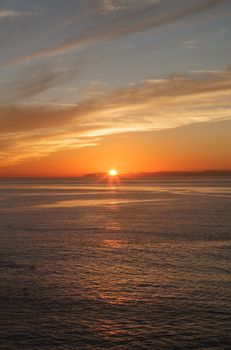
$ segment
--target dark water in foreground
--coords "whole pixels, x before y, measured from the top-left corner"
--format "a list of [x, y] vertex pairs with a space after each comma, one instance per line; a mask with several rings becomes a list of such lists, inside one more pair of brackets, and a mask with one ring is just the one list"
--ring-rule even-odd
[[0, 349], [7, 350], [19, 349], [46, 350], [99, 349], [231, 349], [230, 271], [231, 263], [230, 247], [231, 229], [230, 211], [231, 207], [231, 180], [194, 179], [193, 180], [133, 182], [112, 186], [100, 183], [82, 183], [72, 180], [40, 181], [0, 180]]

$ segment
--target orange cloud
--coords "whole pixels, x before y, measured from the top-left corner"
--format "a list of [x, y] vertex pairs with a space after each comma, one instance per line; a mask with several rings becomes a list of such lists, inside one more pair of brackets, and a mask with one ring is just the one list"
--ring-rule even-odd
[[0, 139], [1, 146], [0, 159], [2, 165], [11, 164], [27, 159], [46, 156], [57, 151], [97, 145], [105, 136], [141, 131], [162, 130], [174, 128], [194, 123], [228, 120], [231, 118], [231, 105], [230, 101], [231, 83], [231, 70], [225, 70], [218, 73], [208, 73], [173, 76], [162, 79], [149, 79], [136, 86], [123, 89], [107, 95], [86, 101], [75, 107], [68, 108], [41, 106], [28, 107], [22, 106], [8, 106], [0, 109], [0, 128], [2, 132]]

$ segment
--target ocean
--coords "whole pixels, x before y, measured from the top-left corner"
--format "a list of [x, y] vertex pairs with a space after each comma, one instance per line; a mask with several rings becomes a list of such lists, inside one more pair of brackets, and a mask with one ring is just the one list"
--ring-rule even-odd
[[0, 179], [0, 349], [5, 350], [27, 349], [32, 350], [89, 350], [194, 349], [231, 349], [231, 276], [230, 272], [231, 264], [231, 182], [231, 178], [181, 178], [126, 181], [111, 183], [89, 180], [67, 179]]

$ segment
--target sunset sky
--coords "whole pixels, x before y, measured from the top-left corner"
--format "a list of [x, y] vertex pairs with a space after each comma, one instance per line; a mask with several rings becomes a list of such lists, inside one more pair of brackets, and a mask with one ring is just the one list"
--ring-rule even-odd
[[114, 168], [121, 172], [135, 172], [173, 170], [231, 169], [231, 18], [231, 0], [27, 0], [0, 0], [0, 176], [72, 176], [94, 172], [102, 172]]

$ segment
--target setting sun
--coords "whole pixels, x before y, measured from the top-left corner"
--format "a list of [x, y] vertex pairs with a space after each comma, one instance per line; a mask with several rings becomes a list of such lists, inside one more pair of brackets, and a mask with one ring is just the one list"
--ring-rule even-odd
[[117, 170], [113, 169], [112, 169], [108, 171], [109, 176], [117, 176], [118, 174]]

